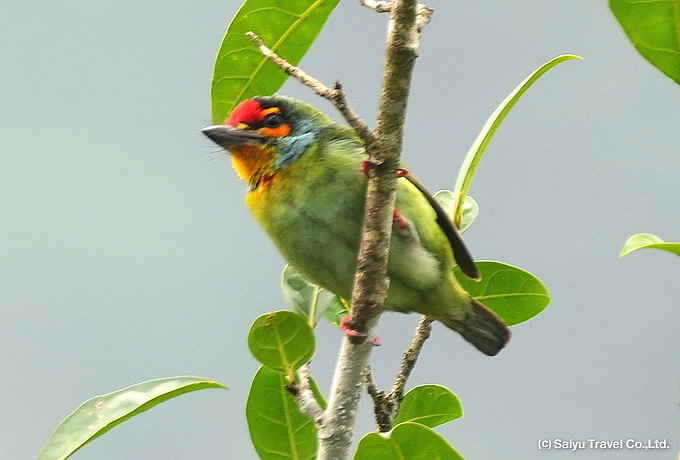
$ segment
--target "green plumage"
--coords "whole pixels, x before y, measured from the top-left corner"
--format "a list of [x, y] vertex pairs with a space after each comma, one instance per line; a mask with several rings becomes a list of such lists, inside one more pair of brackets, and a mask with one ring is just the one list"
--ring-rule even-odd
[[[363, 147], [352, 130], [335, 124], [311, 106], [289, 98], [276, 97], [255, 99], [263, 105], [279, 107], [290, 130], [287, 144], [280, 138], [270, 138], [262, 146], [273, 150], [274, 159], [289, 156], [297, 158], [272, 169], [270, 182], [247, 192], [246, 203], [286, 259], [307, 278], [346, 299], [350, 299], [360, 241], [367, 183], [361, 164], [366, 157]], [[396, 208], [408, 225], [401, 225], [395, 220], [390, 246], [388, 269], [390, 287], [385, 309], [403, 312], [417, 312], [437, 319], [458, 332], [486, 354], [497, 354], [509, 338], [509, 331], [495, 315], [473, 299], [463, 290], [453, 276], [454, 256], [449, 240], [437, 221], [437, 215], [423, 193], [404, 177], [397, 182]], [[289, 141], [313, 132], [313, 139], [298, 156], [282, 150], [286, 145], [300, 145]]]

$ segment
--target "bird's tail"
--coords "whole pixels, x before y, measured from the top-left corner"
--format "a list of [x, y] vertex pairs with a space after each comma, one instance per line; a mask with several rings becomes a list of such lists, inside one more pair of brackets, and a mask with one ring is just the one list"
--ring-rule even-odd
[[466, 340], [486, 355], [493, 356], [497, 355], [510, 339], [511, 333], [499, 317], [492, 311], [473, 298], [470, 298], [472, 308], [468, 311], [466, 316], [463, 320], [446, 317], [440, 319], [446, 326], [462, 335]]

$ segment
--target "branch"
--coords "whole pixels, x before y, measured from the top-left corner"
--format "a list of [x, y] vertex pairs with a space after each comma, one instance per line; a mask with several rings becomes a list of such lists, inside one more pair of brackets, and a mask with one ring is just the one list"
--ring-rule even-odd
[[347, 103], [346, 98], [341, 84], [338, 80], [333, 88], [329, 88], [317, 79], [309, 75], [299, 68], [291, 64], [284, 59], [280, 57], [264, 44], [263, 39], [251, 31], [245, 34], [257, 45], [259, 50], [262, 55], [286, 73], [313, 89], [317, 94], [331, 102], [339, 111], [348, 123], [355, 131], [365, 144], [367, 152], [374, 158], [377, 149], [376, 138], [367, 126]]
[[363, 141], [367, 152], [375, 163], [375, 175], [368, 180], [364, 222], [351, 303], [351, 318], [346, 324], [360, 333], [353, 337], [344, 336], [336, 367], [327, 408], [317, 420], [319, 445], [318, 460], [342, 460], [348, 458], [363, 379], [373, 345], [370, 339], [375, 336], [375, 330], [388, 292], [387, 265], [393, 213], [396, 196], [396, 182], [402, 143], [407, 99], [419, 41], [416, 0], [396, 0], [391, 4], [385, 65], [377, 127], [374, 135], [347, 105], [340, 83], [331, 89], [274, 54], [254, 33], [248, 34], [264, 56], [287, 73], [314, 89], [317, 93], [334, 104]]
[[[431, 8], [423, 4], [417, 4], [417, 11], [416, 26], [419, 33], [428, 25], [431, 20], [434, 10]], [[361, 5], [374, 10], [378, 13], [390, 12], [392, 8], [392, 1], [376, 0], [360, 0]]]
[[368, 363], [372, 347], [369, 338], [373, 337], [388, 292], [387, 265], [393, 213], [396, 196], [396, 184], [401, 152], [407, 100], [419, 42], [416, 27], [416, 0], [395, 0], [391, 9], [390, 22], [376, 135], [378, 148], [374, 156], [377, 161], [375, 176], [369, 179], [368, 184], [363, 229], [351, 303], [351, 318], [347, 325], [358, 331], [366, 333], [366, 337], [344, 337], [334, 376], [328, 406], [324, 414], [327, 425], [319, 429], [319, 460], [340, 459], [348, 458], [365, 369]]
[[391, 6], [392, 6], [390, 1], [365, 0], [360, 0], [361, 4], [366, 7], [374, 10], [379, 13], [391, 12]]
[[286, 385], [286, 389], [294, 396], [302, 413], [314, 421], [319, 426], [323, 414], [323, 410], [319, 404], [311, 388], [310, 381], [310, 377], [307, 365], [303, 365], [297, 372], [298, 381]]

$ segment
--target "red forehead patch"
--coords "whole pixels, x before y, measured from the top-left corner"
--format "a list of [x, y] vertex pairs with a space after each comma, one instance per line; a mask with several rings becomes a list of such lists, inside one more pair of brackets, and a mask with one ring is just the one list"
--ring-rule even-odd
[[259, 103], [251, 98], [242, 102], [235, 107], [228, 118], [225, 122], [225, 125], [234, 126], [240, 122], [244, 122], [248, 124], [253, 124], [257, 122], [262, 118], [260, 113], [261, 107]]

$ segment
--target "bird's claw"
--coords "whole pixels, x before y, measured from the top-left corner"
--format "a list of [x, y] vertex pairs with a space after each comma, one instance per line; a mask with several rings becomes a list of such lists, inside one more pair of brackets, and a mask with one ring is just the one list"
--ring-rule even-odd
[[399, 228], [403, 230], [408, 230], [409, 226], [408, 222], [407, 221], [401, 214], [396, 207], [393, 212], [393, 221], [397, 226]]
[[[374, 177], [374, 170], [379, 163], [373, 160], [364, 158], [361, 162], [360, 169], [365, 175], [368, 178]], [[399, 178], [407, 176], [410, 172], [404, 168], [397, 168], [397, 177]]]
[[[347, 336], [352, 337], [367, 337], [367, 334], [356, 330], [349, 326], [350, 316], [348, 315], [341, 318], [339, 327]], [[383, 344], [379, 337], [375, 336], [371, 341], [374, 346], [379, 346]]]
[[374, 170], [377, 165], [378, 164], [374, 161], [369, 159], [362, 159], [360, 169], [368, 179], [374, 176]]

